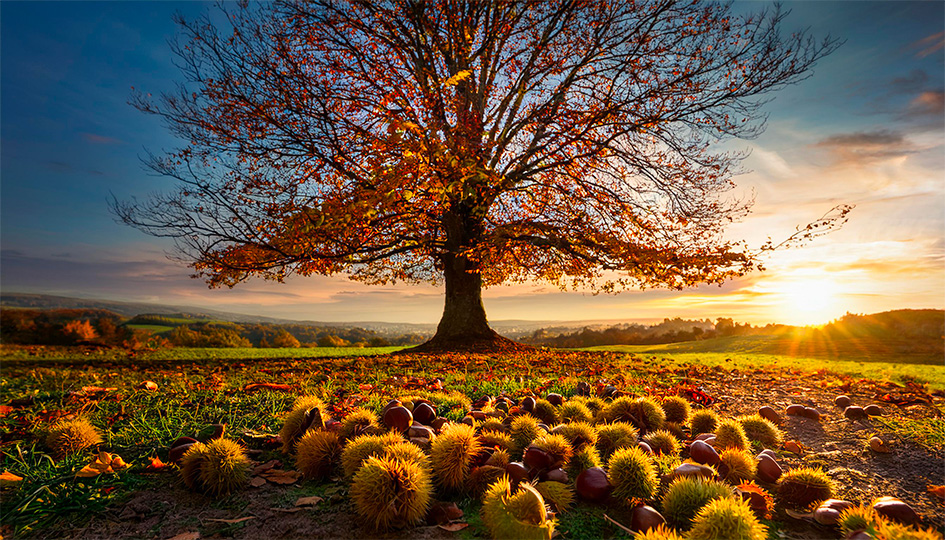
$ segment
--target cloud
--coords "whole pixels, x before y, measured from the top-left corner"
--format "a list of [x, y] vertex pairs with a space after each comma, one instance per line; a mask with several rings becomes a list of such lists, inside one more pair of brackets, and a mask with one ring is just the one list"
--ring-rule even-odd
[[111, 145], [118, 144], [125, 144], [125, 142], [121, 140], [114, 138], [110, 137], [86, 132], [79, 133], [85, 141], [95, 144], [107, 144]]
[[846, 133], [829, 136], [814, 144], [814, 146], [829, 151], [836, 161], [849, 164], [860, 163], [873, 163], [907, 156], [918, 151], [900, 132], [881, 130], [879, 131]]
[[945, 48], [945, 32], [939, 32], [921, 39], [913, 43], [908, 47], [911, 49], [919, 49], [915, 54], [917, 58], [923, 58], [935, 52]]
[[906, 115], [911, 116], [932, 116], [940, 119], [945, 112], [945, 92], [939, 90], [937, 91], [924, 91], [917, 96], [911, 101], [907, 110]]

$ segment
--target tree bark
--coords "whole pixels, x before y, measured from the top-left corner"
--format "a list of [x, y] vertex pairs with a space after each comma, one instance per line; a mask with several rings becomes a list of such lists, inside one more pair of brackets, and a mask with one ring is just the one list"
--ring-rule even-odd
[[417, 347], [405, 350], [404, 353], [458, 351], [488, 353], [527, 350], [531, 348], [501, 336], [489, 327], [482, 299], [482, 278], [474, 263], [459, 255], [448, 254], [443, 256], [445, 285], [446, 289], [444, 311], [435, 335], [427, 342]]

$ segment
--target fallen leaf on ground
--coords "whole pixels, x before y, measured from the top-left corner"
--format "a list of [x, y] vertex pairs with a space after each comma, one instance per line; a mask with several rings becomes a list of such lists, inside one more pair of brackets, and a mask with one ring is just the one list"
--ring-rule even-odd
[[0, 475], [0, 485], [14, 484], [23, 480], [23, 478], [7, 471], [3, 471]]
[[250, 520], [255, 519], [255, 516], [248, 516], [244, 517], [235, 519], [225, 519], [213, 518], [207, 519], [204, 521], [223, 523], [230, 524], [234, 524], [244, 522]]
[[253, 470], [253, 474], [257, 475], [282, 466], [281, 460], [273, 459], [263, 464], [257, 465]]
[[929, 485], [927, 488], [927, 492], [940, 498], [941, 499], [945, 500], [945, 485]]
[[150, 464], [145, 467], [145, 472], [161, 472], [167, 470], [167, 465], [161, 461], [159, 457], [155, 456], [150, 458]]
[[299, 507], [308, 506], [314, 506], [325, 499], [317, 496], [311, 496], [309, 497], [301, 497], [295, 502], [295, 506]]
[[259, 390], [265, 389], [275, 391], [293, 391], [293, 386], [285, 384], [269, 383], [251, 383], [244, 386], [243, 391], [246, 392], [253, 392]]
[[145, 380], [139, 384], [134, 387], [136, 389], [154, 391], [158, 390], [158, 385], [154, 382], [149, 380]]
[[168, 539], [166, 540], [197, 540], [202, 537], [200, 537], [200, 533], [196, 531], [191, 531], [182, 533]]
[[266, 484], [267, 482], [265, 478], [259, 477], [252, 477], [249, 482], [252, 487], [260, 487]]
[[803, 455], [805, 451], [804, 445], [796, 441], [786, 441], [784, 444], [784, 449], [795, 454], [799, 455]]
[[14, 410], [14, 408], [10, 406], [6, 405], [0, 405], [0, 417], [4, 417], [8, 414]]
[[427, 523], [430, 525], [443, 525], [448, 524], [463, 517], [463, 512], [455, 503], [439, 502], [435, 502], [430, 508], [427, 515]]
[[85, 478], [94, 477], [104, 473], [111, 473], [126, 468], [127, 464], [123, 461], [121, 457], [116, 454], [112, 454], [102, 451], [93, 458], [92, 462], [81, 469], [75, 476]]
[[454, 532], [467, 528], [470, 524], [463, 522], [458, 523], [452, 523], [444, 525], [436, 525], [440, 528], [447, 531]]
[[114, 387], [108, 387], [86, 386], [82, 388], [82, 392], [88, 394], [92, 394], [110, 392], [118, 389]]
[[285, 513], [295, 513], [300, 511], [304, 509], [301, 507], [293, 507], [295, 508], [290, 508], [286, 509], [282, 508], [272, 508], [271, 510], [276, 512]]
[[287, 471], [279, 469], [271, 469], [271, 470], [264, 472], [259, 475], [269, 481], [277, 484], [281, 484], [285, 485], [292, 484], [299, 480], [301, 474], [297, 471]]

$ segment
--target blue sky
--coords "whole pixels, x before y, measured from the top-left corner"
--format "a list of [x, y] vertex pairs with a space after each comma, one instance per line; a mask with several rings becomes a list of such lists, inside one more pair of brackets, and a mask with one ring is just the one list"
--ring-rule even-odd
[[[699, 318], [725, 316], [752, 322], [821, 323], [847, 312], [871, 312], [904, 307], [943, 307], [945, 300], [945, 136], [943, 117], [945, 3], [939, 2], [789, 2], [785, 31], [809, 27], [817, 37], [828, 34], [847, 40], [843, 47], [819, 63], [810, 79], [782, 91], [769, 106], [768, 130], [756, 140], [730, 143], [753, 151], [746, 163], [751, 172], [735, 179], [742, 193], [755, 195], [755, 213], [730, 233], [758, 245], [769, 235], [781, 238], [840, 202], [858, 204], [846, 228], [805, 248], [776, 254], [767, 264], [769, 270], [724, 285], [680, 292], [650, 291], [598, 297], [534, 283], [487, 290], [485, 305], [491, 319], [658, 319], [676, 316]], [[168, 187], [167, 180], [150, 176], [139, 162], [146, 149], [158, 151], [175, 145], [158, 120], [127, 106], [132, 86], [154, 93], [172, 89], [178, 77], [167, 42], [177, 32], [171, 17], [176, 10], [191, 18], [208, 7], [196, 2], [4, 2], [0, 3], [0, 281], [1, 290], [191, 305], [301, 319], [436, 322], [442, 310], [442, 291], [432, 286], [369, 287], [340, 278], [290, 279], [286, 285], [253, 281], [235, 289], [211, 290], [190, 276], [189, 268], [164, 256], [171, 245], [114, 222], [107, 208], [108, 197], [140, 197]], [[742, 1], [736, 8], [755, 11], [768, 4]]]

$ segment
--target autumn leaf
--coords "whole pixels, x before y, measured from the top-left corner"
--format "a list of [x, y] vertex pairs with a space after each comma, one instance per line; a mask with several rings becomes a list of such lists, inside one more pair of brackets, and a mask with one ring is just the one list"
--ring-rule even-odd
[[119, 455], [102, 451], [93, 458], [92, 462], [81, 469], [75, 476], [82, 478], [89, 478], [97, 476], [104, 473], [113, 473], [128, 466]]
[[929, 485], [927, 488], [927, 492], [932, 495], [936, 496], [941, 499], [945, 500], [945, 485]]
[[117, 390], [117, 388], [113, 387], [108, 387], [86, 386], [82, 388], [82, 393], [90, 394], [105, 393]]
[[169, 540], [197, 540], [201, 538], [200, 533], [196, 531], [190, 531], [188, 532], [181, 533], [173, 537], [166, 539]]
[[0, 405], [0, 417], [4, 417], [8, 414], [14, 410], [14, 408], [10, 406], [6, 405]]
[[471, 70], [464, 70], [457, 73], [449, 78], [443, 82], [444, 86], [453, 86], [466, 79], [471, 75]]
[[150, 458], [150, 464], [144, 468], [145, 472], [162, 472], [167, 470], [167, 464], [163, 463], [159, 457], [155, 456]]
[[437, 526], [444, 530], [452, 532], [456, 532], [463, 529], [467, 528], [470, 524], [463, 522], [456, 523], [452, 523], [443, 525], [442, 524]]
[[227, 519], [211, 518], [204, 520], [206, 521], [213, 522], [230, 524], [234, 524], [243, 522], [257, 518], [254, 516], [247, 516], [242, 518], [232, 519]]
[[261, 477], [253, 477], [252, 479], [251, 477], [249, 484], [253, 487], [261, 487], [267, 483], [266, 479]]
[[301, 497], [295, 501], [295, 506], [300, 507], [310, 506], [314, 506], [324, 500], [323, 498], [316, 496], [311, 496], [307, 497]]
[[292, 391], [293, 389], [292, 385], [272, 383], [251, 383], [244, 386], [243, 391], [248, 393], [264, 389], [274, 391]]
[[149, 380], [145, 380], [133, 388], [141, 390], [155, 391], [158, 390], [158, 385], [154, 382]]
[[7, 471], [3, 471], [0, 475], [0, 486], [6, 486], [13, 485], [23, 480], [23, 478]]
[[287, 471], [279, 469], [273, 469], [262, 473], [261, 472], [260, 476], [273, 483], [284, 485], [292, 484], [298, 481], [301, 475], [298, 471]]

